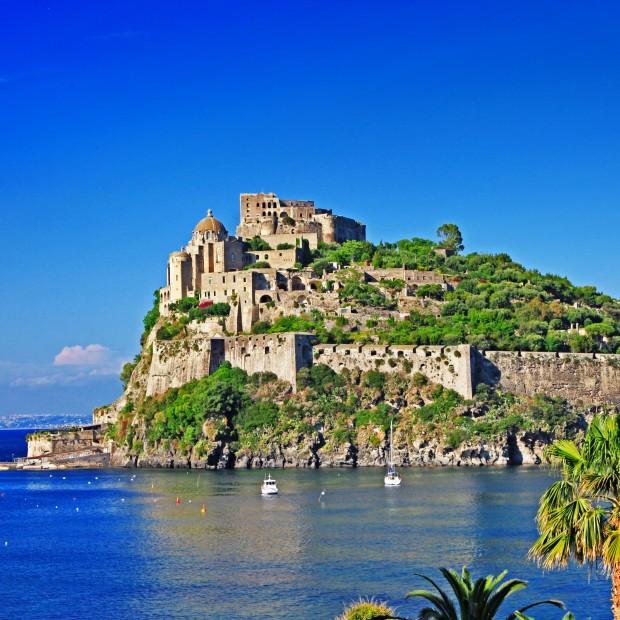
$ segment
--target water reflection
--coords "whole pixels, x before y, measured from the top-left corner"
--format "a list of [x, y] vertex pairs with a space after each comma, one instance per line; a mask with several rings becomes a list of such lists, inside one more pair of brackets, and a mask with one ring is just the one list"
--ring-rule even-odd
[[[246, 471], [208, 472], [166, 470], [82, 472], [45, 473], [39, 472], [5, 472], [4, 489], [10, 489], [0, 510], [0, 530], [9, 542], [3, 557], [5, 591], [19, 593], [4, 600], [6, 617], [18, 617], [28, 599], [28, 612], [47, 618], [82, 617], [93, 612], [89, 601], [96, 600], [104, 618], [175, 618], [335, 618], [344, 603], [362, 595], [375, 595], [399, 606], [403, 615], [414, 616], [419, 607], [403, 601], [404, 593], [422, 584], [411, 575], [415, 572], [438, 576], [437, 567], [468, 565], [477, 576], [510, 568], [510, 575], [531, 581], [525, 601], [553, 596], [564, 600], [577, 617], [608, 620], [609, 582], [602, 580], [588, 581], [586, 571], [575, 569], [545, 574], [524, 558], [536, 535], [534, 519], [538, 498], [551, 480], [545, 471], [523, 468], [513, 469], [405, 469], [402, 487], [385, 488], [382, 470], [277, 471], [280, 496], [266, 499], [259, 494], [262, 472]], [[540, 612], [536, 618], [558, 618], [553, 612]]]

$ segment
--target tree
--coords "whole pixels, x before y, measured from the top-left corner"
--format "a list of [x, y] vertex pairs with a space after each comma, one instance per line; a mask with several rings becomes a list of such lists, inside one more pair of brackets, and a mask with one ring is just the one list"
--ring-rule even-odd
[[460, 230], [456, 224], [442, 224], [437, 230], [437, 235], [439, 239], [439, 247], [451, 250], [455, 252], [461, 251], [465, 248], [462, 244], [463, 240]]
[[550, 486], [541, 497], [537, 518], [540, 537], [530, 550], [530, 557], [537, 559], [546, 568], [565, 568], [570, 558], [575, 559], [580, 564], [596, 565], [600, 562], [612, 578], [611, 602], [614, 620], [620, 620], [620, 414], [610, 416], [595, 416], [588, 429], [582, 447], [578, 448], [573, 441], [559, 439], [547, 449], [548, 454], [562, 466], [562, 478]]
[[389, 293], [392, 299], [394, 299], [397, 293], [401, 292], [405, 286], [405, 281], [401, 279], [383, 279], [382, 277], [378, 285]]
[[[420, 574], [415, 573], [430, 583], [438, 593], [427, 590], [415, 590], [408, 593], [405, 598], [421, 597], [430, 602], [434, 606], [421, 609], [418, 618], [438, 620], [492, 620], [498, 612], [500, 607], [511, 594], [527, 587], [527, 582], [517, 579], [513, 579], [501, 583], [508, 571], [504, 571], [498, 576], [489, 575], [485, 578], [480, 578], [474, 583], [468, 570], [464, 566], [460, 576], [452, 569], [440, 568], [441, 572], [450, 586], [456, 598], [456, 604], [448, 596], [432, 579]], [[525, 606], [508, 615], [506, 620], [514, 620], [520, 614], [533, 607], [543, 604], [550, 604], [564, 610], [563, 602], [555, 600], [545, 600], [536, 602]], [[459, 609], [457, 614], [457, 604]]]

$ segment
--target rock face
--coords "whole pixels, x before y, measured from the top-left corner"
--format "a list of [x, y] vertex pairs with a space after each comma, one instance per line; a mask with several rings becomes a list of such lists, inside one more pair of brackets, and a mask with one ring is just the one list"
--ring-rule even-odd
[[[300, 442], [284, 446], [274, 443], [262, 450], [245, 450], [234, 454], [230, 446], [230, 437], [220, 438], [208, 454], [199, 456], [192, 453], [183, 456], [171, 449], [165, 452], [160, 450], [141, 456], [132, 456], [122, 449], [116, 449], [111, 456], [111, 466], [130, 467], [222, 469], [227, 468], [247, 469], [276, 468], [359, 467], [387, 467], [388, 445], [384, 442], [375, 446], [369, 441], [360, 441], [356, 444], [347, 443], [335, 446], [326, 441], [319, 431], [311, 436], [303, 438]], [[398, 432], [394, 437], [393, 460], [395, 467], [436, 466], [448, 466], [535, 465], [544, 463], [544, 448], [554, 440], [548, 433], [523, 432], [508, 435], [500, 441], [463, 444], [456, 449], [433, 439], [420, 438], [409, 445]]]

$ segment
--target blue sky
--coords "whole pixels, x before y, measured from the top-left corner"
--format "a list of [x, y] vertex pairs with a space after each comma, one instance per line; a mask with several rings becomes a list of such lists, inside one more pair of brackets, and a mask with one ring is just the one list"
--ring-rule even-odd
[[232, 233], [238, 221], [238, 196], [240, 192], [273, 191], [283, 198], [314, 199], [317, 205], [366, 222], [370, 241], [434, 236], [439, 224], [458, 223], [467, 251], [506, 252], [526, 266], [561, 275], [619, 297], [620, 159], [620, 5], [616, 2], [472, 2], [432, 0], [376, 2], [355, 1], [169, 2], [0, 0], [0, 190], [3, 302], [0, 309], [0, 414], [50, 412], [83, 413], [120, 395], [119, 366], [138, 352], [142, 318], [150, 305], [152, 291], [164, 284], [167, 255], [189, 241], [193, 227], [211, 207]]

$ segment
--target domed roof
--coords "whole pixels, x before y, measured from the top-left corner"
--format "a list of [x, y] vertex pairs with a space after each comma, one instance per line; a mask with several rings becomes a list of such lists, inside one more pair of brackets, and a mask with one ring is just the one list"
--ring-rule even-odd
[[205, 232], [209, 231], [217, 233], [221, 232], [225, 233], [227, 232], [225, 228], [221, 222], [212, 216], [212, 210], [209, 208], [207, 217], [201, 220], [196, 226], [194, 230], [196, 232]]

